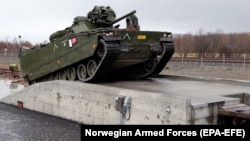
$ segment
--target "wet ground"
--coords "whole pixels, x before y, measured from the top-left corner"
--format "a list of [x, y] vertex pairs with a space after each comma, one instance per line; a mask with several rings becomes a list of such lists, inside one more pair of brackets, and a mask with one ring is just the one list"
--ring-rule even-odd
[[63, 119], [31, 111], [0, 103], [0, 140], [3, 141], [79, 141], [80, 139], [80, 125], [77, 123]]
[[[1, 103], [0, 104], [0, 141], [80, 141], [80, 124], [67, 120], [47, 115], [42, 113], [34, 112], [29, 110], [18, 108], [17, 106], [13, 106]], [[0, 99], [7, 95], [23, 88], [23, 85], [13, 84], [8, 80], [0, 80]]]

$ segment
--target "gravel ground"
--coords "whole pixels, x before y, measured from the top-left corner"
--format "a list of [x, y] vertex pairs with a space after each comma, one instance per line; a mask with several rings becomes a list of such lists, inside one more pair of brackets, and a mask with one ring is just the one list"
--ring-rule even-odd
[[243, 69], [245, 68], [220, 67], [207, 66], [201, 67], [192, 67], [194, 68], [188, 67], [183, 67], [171, 66], [167, 66], [166, 69], [161, 72], [161, 74], [168, 75], [178, 75], [191, 76], [195, 76], [213, 78], [223, 78], [228, 79], [245, 80], [249, 80], [250, 82], [250, 77], [249, 72], [250, 74], [250, 70], [249, 68]]

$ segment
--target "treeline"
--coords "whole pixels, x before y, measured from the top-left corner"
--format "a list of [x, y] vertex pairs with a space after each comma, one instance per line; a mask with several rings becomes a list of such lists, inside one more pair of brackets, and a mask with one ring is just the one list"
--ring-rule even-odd
[[[241, 57], [244, 55], [250, 55], [250, 33], [230, 33], [226, 34], [219, 30], [218, 29], [215, 33], [209, 32], [206, 33], [201, 29], [200, 28], [197, 34], [186, 33], [188, 34], [175, 35], [174, 37], [174, 41], [175, 47], [176, 48], [175, 55], [181, 57], [186, 57], [191, 54], [196, 56], [194, 57]], [[7, 53], [12, 54], [12, 53], [17, 54], [19, 51], [21, 45], [27, 47], [33, 47], [38, 45], [34, 45], [30, 43], [32, 42], [26, 41], [19, 41], [15, 38], [11, 41], [0, 41], [0, 54], [3, 54], [6, 50], [7, 48]]]
[[19, 41], [15, 38], [11, 41], [6, 40], [4, 41], [0, 41], [0, 54], [8, 53], [9, 54], [18, 54], [19, 50], [21, 46], [29, 47], [31, 48], [33, 46], [31, 42], [27, 41]]
[[175, 55], [179, 56], [180, 57], [186, 57], [190, 55], [191, 54], [195, 56], [193, 57], [242, 57], [250, 54], [250, 33], [230, 33], [226, 34], [220, 31], [219, 30], [214, 33], [209, 33], [211, 32], [204, 33], [203, 29], [200, 29], [197, 34], [187, 34], [177, 35], [174, 37], [174, 41], [176, 49]]

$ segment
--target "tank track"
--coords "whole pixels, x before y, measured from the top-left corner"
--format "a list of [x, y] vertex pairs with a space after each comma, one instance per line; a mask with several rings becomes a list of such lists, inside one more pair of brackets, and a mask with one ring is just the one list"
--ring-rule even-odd
[[146, 76], [146, 77], [159, 74], [162, 71], [169, 61], [174, 53], [175, 50], [174, 45], [173, 43], [165, 43], [164, 46], [165, 51], [161, 58], [157, 64], [155, 68], [151, 73]]
[[126, 68], [124, 68], [115, 72], [113, 72], [107, 77], [113, 80], [118, 80], [116, 79], [123, 80], [127, 80], [140, 79], [144, 79], [160, 73], [164, 68], [168, 62], [171, 58], [175, 50], [174, 48], [174, 44], [172, 43], [164, 43], [163, 46], [163, 50], [156, 63], [150, 71], [146, 71], [144, 68], [144, 62], [139, 64], [134, 65]]
[[159, 74], [164, 68], [172, 56], [174, 52], [174, 47], [173, 43], [164, 43], [163, 47], [163, 51], [157, 62], [154, 66], [154, 67], [151, 71], [142, 73], [143, 74], [137, 74], [139, 75], [135, 78], [138, 79], [144, 79], [152, 76], [155, 75]]
[[116, 59], [120, 51], [119, 47], [120, 47], [118, 43], [106, 42], [105, 43], [104, 54], [97, 66], [97, 68], [93, 76], [86, 79], [84, 82], [92, 82], [104, 80], [104, 77], [105, 79], [107, 75], [109, 71], [108, 67], [109, 69], [112, 66]]

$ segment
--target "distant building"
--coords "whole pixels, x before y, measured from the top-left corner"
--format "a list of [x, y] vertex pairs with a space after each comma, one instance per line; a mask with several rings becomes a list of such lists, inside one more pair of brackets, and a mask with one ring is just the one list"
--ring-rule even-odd
[[7, 48], [5, 46], [4, 51], [4, 56], [8, 55], [7, 54]]

